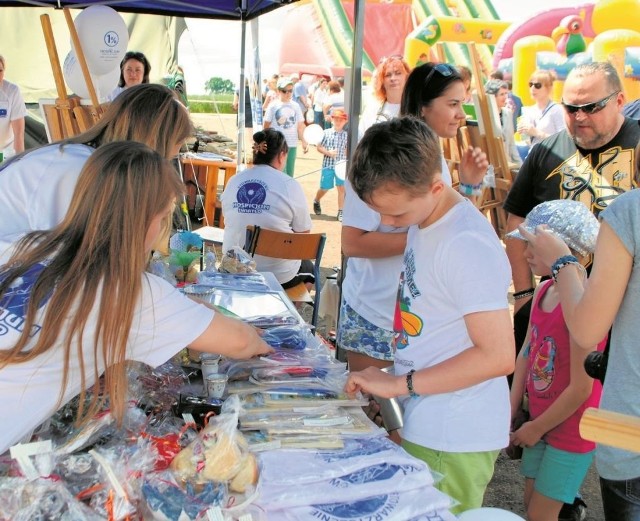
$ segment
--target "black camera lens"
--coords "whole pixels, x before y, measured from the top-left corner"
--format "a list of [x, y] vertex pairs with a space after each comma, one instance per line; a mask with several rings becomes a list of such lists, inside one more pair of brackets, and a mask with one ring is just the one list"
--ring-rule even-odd
[[585, 371], [590, 377], [598, 380], [602, 383], [604, 383], [608, 360], [608, 352], [593, 351], [585, 358], [584, 365]]

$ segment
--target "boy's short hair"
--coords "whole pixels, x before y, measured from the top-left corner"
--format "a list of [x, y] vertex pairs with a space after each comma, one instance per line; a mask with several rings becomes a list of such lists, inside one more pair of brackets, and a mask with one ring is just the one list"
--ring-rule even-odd
[[388, 183], [393, 183], [415, 194], [425, 193], [431, 185], [436, 175], [442, 173], [442, 155], [438, 136], [422, 121], [409, 115], [372, 125], [364, 134], [355, 151], [348, 174], [348, 178], [357, 195], [364, 201], [368, 201], [375, 190]]

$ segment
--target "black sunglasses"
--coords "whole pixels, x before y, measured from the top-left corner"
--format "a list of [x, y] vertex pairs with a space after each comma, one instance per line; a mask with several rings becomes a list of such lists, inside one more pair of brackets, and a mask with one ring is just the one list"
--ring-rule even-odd
[[591, 115], [603, 110], [609, 101], [621, 91], [615, 91], [603, 99], [598, 101], [590, 103], [579, 105], [566, 104], [563, 100], [562, 104], [568, 114], [575, 114], [581, 110], [586, 114]]
[[279, 89], [281, 93], [286, 93], [288, 94], [293, 92], [293, 89]]
[[439, 63], [434, 65], [431, 70], [426, 77], [424, 81], [427, 85], [432, 78], [435, 72], [438, 72], [441, 76], [445, 77], [449, 77], [455, 74], [457, 74], [457, 70], [452, 66], [446, 63]]
[[542, 83], [540, 82], [530, 82], [528, 83], [529, 87], [534, 87], [535, 89], [539, 89], [542, 87]]

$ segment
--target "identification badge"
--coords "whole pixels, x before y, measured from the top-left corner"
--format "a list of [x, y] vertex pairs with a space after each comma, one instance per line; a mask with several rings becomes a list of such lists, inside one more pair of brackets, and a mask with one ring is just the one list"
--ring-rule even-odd
[[4, 102], [0, 102], [0, 118], [4, 118], [8, 117], [9, 109], [8, 103], [6, 101]]

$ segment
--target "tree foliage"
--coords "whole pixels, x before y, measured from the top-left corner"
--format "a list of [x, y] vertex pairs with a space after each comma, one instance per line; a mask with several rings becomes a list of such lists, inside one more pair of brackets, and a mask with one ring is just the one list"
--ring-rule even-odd
[[213, 77], [205, 82], [205, 90], [211, 94], [228, 93], [232, 93], [235, 87], [231, 80], [225, 79], [218, 77]]

